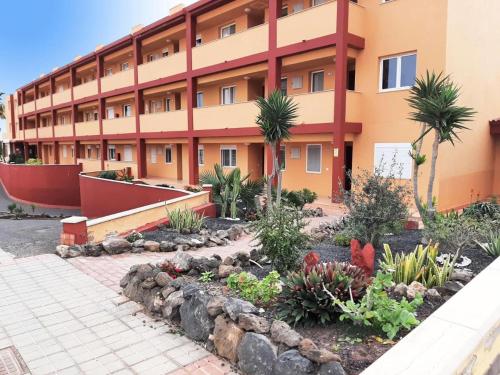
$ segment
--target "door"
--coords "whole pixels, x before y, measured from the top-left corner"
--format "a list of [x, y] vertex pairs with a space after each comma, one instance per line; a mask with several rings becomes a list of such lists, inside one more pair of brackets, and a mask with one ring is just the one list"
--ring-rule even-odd
[[128, 145], [125, 145], [124, 148], [124, 161], [129, 162], [131, 162], [133, 160], [132, 155], [132, 146]]
[[351, 190], [351, 180], [350, 176], [352, 172], [353, 154], [353, 147], [352, 143], [346, 143], [345, 146], [345, 177], [344, 188], [347, 192]]

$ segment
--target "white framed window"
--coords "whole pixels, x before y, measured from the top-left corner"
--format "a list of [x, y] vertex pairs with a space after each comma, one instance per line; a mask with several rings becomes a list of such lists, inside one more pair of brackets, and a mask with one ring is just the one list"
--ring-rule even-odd
[[96, 159], [100, 159], [100, 147], [98, 144], [96, 147]]
[[322, 71], [317, 71], [311, 72], [311, 92], [317, 92], [324, 91], [324, 71], [320, 70]]
[[313, 0], [312, 3], [313, 6], [316, 6], [326, 3], [327, 0]]
[[112, 160], [112, 161], [116, 160], [116, 146], [114, 145], [108, 145], [108, 160]]
[[124, 148], [124, 158], [123, 160], [127, 162], [132, 162], [133, 160], [132, 150], [132, 146], [130, 145], [125, 145]]
[[130, 104], [126, 104], [124, 105], [123, 106], [123, 117], [131, 117], [132, 115], [132, 106]]
[[301, 89], [303, 86], [303, 77], [301, 76], [297, 76], [292, 78], [292, 88], [295, 89]]
[[300, 159], [300, 147], [291, 147], [290, 158], [295, 160]]
[[230, 168], [236, 167], [237, 149], [235, 145], [230, 145], [232, 146], [221, 146], [221, 163], [222, 167], [232, 167]]
[[168, 49], [166, 48], [162, 50], [162, 57], [168, 57], [169, 53]]
[[158, 59], [158, 55], [154, 54], [151, 54], [147, 56], [147, 62], [152, 62]]
[[113, 71], [112, 68], [106, 68], [105, 71], [105, 76], [109, 76], [113, 75]]
[[282, 95], [287, 95], [288, 80], [287, 77], [282, 77], [280, 81], [280, 88]]
[[165, 163], [168, 164], [172, 164], [172, 146], [168, 145], [170, 146], [166, 146], [165, 151]]
[[416, 53], [412, 53], [382, 58], [380, 60], [380, 73], [379, 82], [380, 80], [379, 89], [381, 91], [390, 91], [410, 88], [414, 85], [416, 77], [416, 67], [417, 57]]
[[306, 173], [314, 173], [318, 174], [321, 173], [322, 167], [322, 144], [307, 144], [306, 161]]
[[107, 107], [106, 110], [106, 118], [109, 119], [114, 119], [115, 117], [114, 107]]
[[220, 32], [220, 38], [223, 38], [227, 37], [236, 33], [236, 24], [232, 23], [234, 24], [231, 24], [221, 27]]
[[150, 159], [152, 164], [156, 164], [157, 162], [157, 147], [155, 146], [150, 146]]
[[170, 98], [166, 98], [165, 103], [165, 111], [167, 112], [171, 111], [171, 100]]
[[230, 104], [235, 104], [236, 86], [229, 86], [227, 87], [222, 87], [221, 90], [221, 104], [223, 105]]
[[205, 153], [204, 146], [202, 145], [198, 145], [198, 165], [203, 166], [205, 163]]
[[57, 88], [57, 92], [60, 93], [61, 93], [65, 91], [64, 85], [59, 85]]
[[294, 4], [292, 9], [293, 13], [299, 12], [303, 10], [304, 8], [304, 6], [302, 2], [298, 3], [296, 3]]
[[195, 46], [199, 46], [203, 43], [202, 40], [202, 36], [201, 34], [197, 34], [196, 37], [195, 42]]
[[374, 148], [374, 169], [378, 169], [384, 177], [388, 177], [392, 173], [396, 178], [407, 179], [411, 179], [412, 173], [412, 159], [410, 155], [412, 148], [410, 143], [375, 143]]
[[87, 159], [91, 159], [92, 157], [92, 149], [90, 145], [88, 145], [87, 148]]
[[150, 108], [149, 112], [152, 113], [158, 113], [162, 111], [162, 102], [159, 100], [151, 100], [150, 103]]
[[281, 170], [284, 171], [286, 170], [286, 146], [284, 145], [280, 145], [280, 154], [279, 159], [281, 162]]
[[94, 111], [93, 114], [94, 119], [96, 122], [99, 118], [98, 112], [96, 111]]
[[74, 146], [72, 146], [70, 147], [71, 153], [71, 158], [74, 158], [75, 154], [75, 151]]
[[204, 103], [203, 104], [204, 95], [203, 97], [203, 92], [197, 92], [196, 97], [196, 107], [199, 108], [203, 107]]
[[60, 116], [59, 121], [60, 125], [65, 125], [66, 123], [66, 116]]
[[280, 17], [284, 17], [288, 15], [288, 5], [283, 5], [285, 6], [282, 6], [280, 15], [282, 16]]
[[123, 62], [125, 63], [122, 63], [120, 67], [121, 69], [121, 71], [125, 71], [129, 69], [129, 63], [127, 62]]
[[62, 154], [63, 158], [67, 158], [67, 147], [68, 146], [64, 145], [62, 147]]

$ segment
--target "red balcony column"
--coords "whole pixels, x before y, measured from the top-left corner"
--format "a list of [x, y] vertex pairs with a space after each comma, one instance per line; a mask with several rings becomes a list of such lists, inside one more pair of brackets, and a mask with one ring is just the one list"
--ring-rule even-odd
[[107, 160], [108, 154], [108, 149], [107, 151], [108, 144], [107, 140], [103, 139], [102, 138], [100, 143], [101, 155], [101, 170], [104, 170], [105, 168], [105, 161]]
[[60, 164], [60, 155], [59, 142], [55, 141], [56, 142], [53, 142], [54, 161], [54, 164]]
[[75, 140], [73, 144], [74, 150], [74, 163], [76, 166], [77, 162], [77, 161], [80, 157], [80, 141]]
[[[42, 149], [43, 151], [43, 146], [42, 142], [38, 141], [36, 145], [37, 149], [37, 158], [43, 160], [43, 154]], [[43, 162], [45, 163], [46, 161], [44, 160]]]
[[189, 137], [188, 147], [189, 169], [189, 185], [197, 185], [199, 182], [199, 175], [198, 152], [198, 148], [199, 142], [198, 138], [194, 137]]
[[141, 139], [139, 138], [136, 143], [137, 155], [137, 162], [138, 174], [137, 178], [146, 178], [147, 176], [147, 165], [146, 144], [145, 139]]
[[348, 30], [348, 22], [349, 0], [337, 0], [337, 38], [335, 68], [335, 88], [334, 111], [333, 138], [332, 144], [333, 148], [332, 190], [332, 201], [340, 201], [341, 197], [341, 191], [339, 185], [344, 186], [345, 178], [345, 138], [346, 116], [347, 63], [347, 56], [348, 46], [347, 42]]
[[34, 85], [34, 107], [36, 112], [37, 108], [37, 102], [36, 102], [38, 98], [39, 89], [37, 85]]
[[9, 106], [8, 110], [10, 111], [10, 117], [11, 121], [10, 125], [10, 129], [12, 137], [14, 140], [16, 137], [16, 131], [17, 133], [15, 117], [14, 102], [14, 96], [11, 94], [9, 97]]
[[26, 162], [29, 158], [29, 143], [25, 142], [24, 141], [23, 145], [24, 156], [25, 164]]
[[56, 117], [57, 115], [55, 110], [52, 110], [51, 113], [51, 121], [52, 133], [52, 137], [55, 138], [55, 131], [54, 127], [56, 124]]
[[40, 116], [39, 114], [35, 114], [35, 127], [36, 137], [38, 140], [39, 136], [38, 132], [39, 128], [40, 120]]

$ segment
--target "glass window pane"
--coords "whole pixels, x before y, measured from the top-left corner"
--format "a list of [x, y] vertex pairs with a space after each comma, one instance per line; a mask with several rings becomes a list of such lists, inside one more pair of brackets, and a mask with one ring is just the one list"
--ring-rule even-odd
[[235, 167], [236, 165], [236, 150], [234, 149], [232, 150], [231, 151], [231, 166]]
[[286, 169], [286, 150], [285, 146], [281, 146], [280, 149], [280, 159], [279, 159], [281, 163], [281, 169], [284, 170]]
[[416, 55], [411, 55], [407, 56], [403, 56], [401, 59], [401, 87], [410, 87], [414, 85], [416, 77]]
[[382, 89], [389, 89], [396, 88], [396, 84], [397, 80], [396, 81], [397, 69], [397, 58], [384, 59], [382, 63], [383, 64], [382, 69]]
[[319, 145], [309, 145], [307, 148], [307, 171], [309, 172], [313, 172], [317, 173], [321, 172], [321, 146]]
[[323, 91], [324, 89], [324, 72], [316, 72], [312, 74], [312, 91], [314, 92]]
[[280, 88], [283, 95], [287, 95], [287, 78], [283, 78], [282, 77], [281, 82]]

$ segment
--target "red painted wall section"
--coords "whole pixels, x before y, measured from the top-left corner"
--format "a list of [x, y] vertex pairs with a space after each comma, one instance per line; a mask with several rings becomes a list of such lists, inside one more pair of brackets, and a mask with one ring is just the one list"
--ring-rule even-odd
[[82, 170], [81, 165], [21, 165], [0, 163], [0, 181], [9, 197], [14, 200], [30, 204], [34, 204], [45, 207], [74, 208], [80, 208], [79, 174]]
[[187, 195], [189, 192], [173, 189], [164, 188], [146, 185], [134, 184], [81, 175], [80, 177], [81, 215], [89, 218], [96, 218], [160, 202]]

